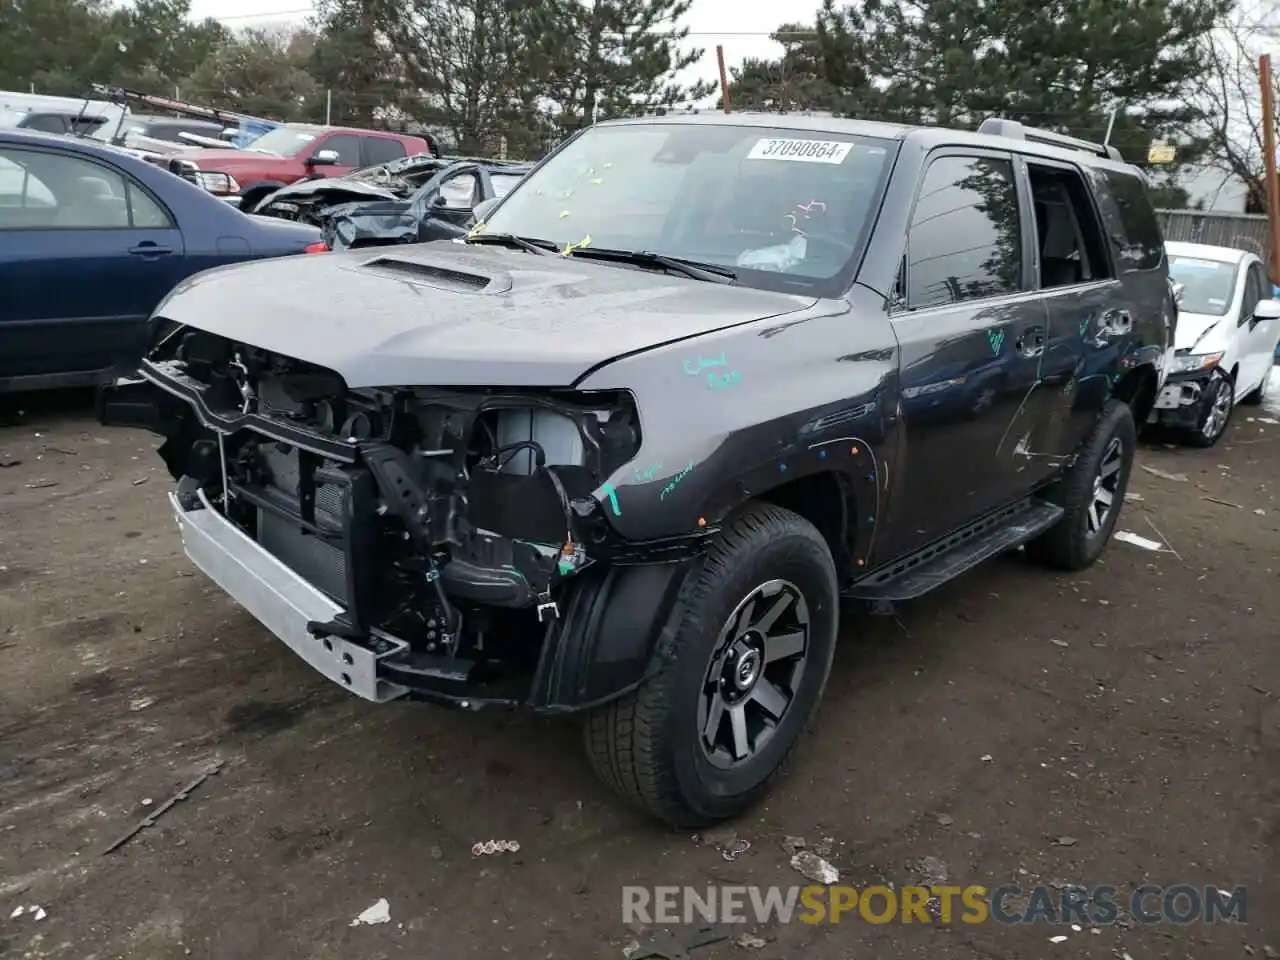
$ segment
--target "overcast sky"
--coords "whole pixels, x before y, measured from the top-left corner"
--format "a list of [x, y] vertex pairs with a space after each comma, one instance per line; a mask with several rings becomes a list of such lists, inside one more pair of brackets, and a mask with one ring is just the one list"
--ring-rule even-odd
[[[746, 57], [775, 57], [781, 55], [781, 48], [768, 39], [768, 33], [787, 20], [804, 19], [793, 9], [784, 13], [780, 8], [784, 6], [771, 0], [695, 0], [686, 21], [691, 33], [688, 44], [706, 49], [703, 58], [681, 81], [688, 82], [701, 78], [713, 82], [717, 77], [715, 44], [724, 45], [727, 66], [736, 66]], [[277, 24], [302, 21], [308, 16], [309, 0], [193, 0], [192, 13], [197, 20], [210, 16], [223, 21], [230, 27], [248, 26], [267, 27]], [[814, 12], [819, 7], [818, 0], [813, 0]]]

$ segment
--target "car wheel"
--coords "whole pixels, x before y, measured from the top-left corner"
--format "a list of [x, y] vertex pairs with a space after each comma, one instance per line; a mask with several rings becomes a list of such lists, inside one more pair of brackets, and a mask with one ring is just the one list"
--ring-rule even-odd
[[760, 797], [781, 767], [820, 700], [830, 670], [838, 626], [839, 593], [835, 568], [827, 543], [813, 525], [792, 512], [766, 504], [751, 504], [736, 516], [710, 546], [700, 566], [691, 572], [665, 628], [654, 660], [662, 669], [631, 695], [590, 715], [584, 729], [587, 752], [598, 775], [620, 794], [658, 818], [678, 827], [697, 827], [738, 815]]
[[1256, 406], [1262, 403], [1266, 392], [1274, 369], [1274, 365], [1268, 365], [1266, 372], [1261, 383], [1252, 391], [1241, 399], [1240, 403], [1245, 405]]
[[1057, 524], [1026, 546], [1027, 555], [1035, 561], [1057, 569], [1072, 571], [1086, 568], [1096, 560], [1110, 538], [1122, 507], [1136, 449], [1137, 433], [1130, 408], [1120, 400], [1110, 400], [1095, 429], [1066, 475], [1049, 491], [1046, 498], [1062, 506], [1065, 512]]
[[1214, 446], [1225, 432], [1232, 413], [1234, 397], [1234, 386], [1230, 378], [1219, 370], [1214, 370], [1201, 398], [1201, 407], [1194, 427], [1187, 431], [1185, 435], [1186, 442], [1193, 446], [1205, 448]]

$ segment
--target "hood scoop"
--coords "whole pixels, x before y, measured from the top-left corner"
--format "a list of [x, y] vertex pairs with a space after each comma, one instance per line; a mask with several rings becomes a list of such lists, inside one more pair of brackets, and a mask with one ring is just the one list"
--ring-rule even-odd
[[364, 261], [360, 266], [361, 270], [379, 274], [414, 284], [460, 293], [481, 293], [491, 295], [504, 293], [510, 290], [512, 285], [510, 275], [486, 275], [393, 255], [383, 255]]

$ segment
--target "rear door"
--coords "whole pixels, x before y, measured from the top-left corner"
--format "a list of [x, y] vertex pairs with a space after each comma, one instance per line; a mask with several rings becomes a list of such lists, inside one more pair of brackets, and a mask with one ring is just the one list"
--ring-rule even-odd
[[1112, 383], [1122, 378], [1133, 365], [1150, 361], [1166, 371], [1173, 355], [1176, 316], [1163, 237], [1142, 176], [1134, 170], [1091, 166], [1089, 176], [1120, 285], [1119, 302], [1090, 329], [1086, 343], [1085, 374], [1091, 378], [1080, 399], [1097, 408], [1109, 398]]
[[1099, 211], [1083, 172], [1073, 165], [1037, 157], [1026, 157], [1023, 162], [1030, 193], [1034, 225], [1033, 271], [1035, 284], [1042, 290], [1049, 320], [1049, 332], [1041, 374], [1047, 420], [1038, 436], [1036, 471], [1042, 478], [1086, 439], [1111, 388], [1111, 374], [1120, 369], [1122, 356], [1128, 348], [1128, 337], [1106, 332], [1122, 324], [1122, 313], [1138, 311], [1140, 305], [1128, 300], [1113, 263]]
[[1036, 420], [1033, 397], [1047, 331], [1047, 313], [1026, 269], [1030, 245], [1014, 160], [1008, 152], [950, 148], [931, 154], [916, 194], [901, 276], [891, 315], [901, 350], [902, 416], [906, 426], [900, 477], [890, 509], [890, 554], [911, 551], [1029, 489], [1019, 470], [1027, 459], [1014, 451], [1023, 442], [1023, 426]]
[[393, 138], [376, 136], [365, 136], [361, 138], [362, 144], [362, 155], [361, 166], [366, 167], [390, 162], [407, 156], [402, 142]]
[[173, 217], [161, 202], [119, 168], [81, 156], [46, 150], [0, 146], [0, 291], [0, 377], [46, 377], [100, 370], [137, 356], [150, 311], [183, 275], [184, 243]]

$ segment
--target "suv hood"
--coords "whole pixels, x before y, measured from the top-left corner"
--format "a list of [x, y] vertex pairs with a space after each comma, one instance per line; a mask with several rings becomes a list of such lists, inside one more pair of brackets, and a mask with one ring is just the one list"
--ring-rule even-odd
[[1221, 329], [1215, 329], [1220, 324], [1230, 323], [1228, 316], [1217, 316], [1195, 313], [1179, 312], [1175, 338], [1175, 349], [1182, 350], [1204, 347], [1203, 352], [1208, 352], [1207, 344], [1217, 340], [1221, 333]]
[[207, 271], [180, 283], [156, 309], [156, 316], [334, 370], [350, 388], [397, 386], [569, 386], [591, 370], [618, 357], [729, 327], [800, 311], [814, 305], [816, 298], [699, 281], [646, 269], [444, 241], [378, 251], [363, 250], [238, 264]]

